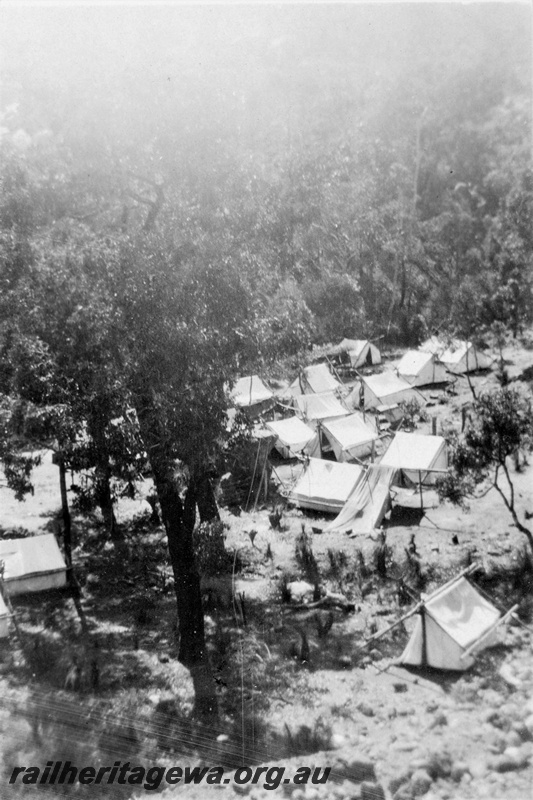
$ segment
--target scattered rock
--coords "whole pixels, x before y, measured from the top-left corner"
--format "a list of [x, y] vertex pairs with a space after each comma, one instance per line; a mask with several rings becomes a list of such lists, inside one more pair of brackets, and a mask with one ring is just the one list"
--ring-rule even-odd
[[451, 779], [458, 784], [468, 772], [469, 774], [469, 766], [464, 762], [458, 761], [453, 764], [450, 775]]
[[338, 661], [339, 666], [343, 669], [350, 669], [352, 666], [352, 660], [350, 656], [344, 655], [339, 658]]
[[492, 709], [490, 709], [482, 715], [482, 720], [501, 730], [508, 730], [510, 727], [510, 720], [506, 717], [499, 711]]
[[446, 726], [448, 723], [448, 719], [444, 713], [438, 713], [433, 719], [430, 723], [429, 728], [432, 729], [436, 727], [442, 726]]
[[528, 742], [531, 738], [531, 734], [530, 731], [524, 721], [515, 721], [512, 726], [512, 732], [517, 733], [522, 741]]
[[503, 773], [504, 772], [512, 771], [516, 769], [516, 765], [513, 759], [509, 757], [505, 757], [503, 754], [492, 757], [489, 762], [489, 768], [494, 771]]
[[358, 783], [365, 781], [374, 782], [376, 781], [375, 767], [372, 761], [359, 758], [350, 761], [346, 763], [345, 777], [349, 780]]
[[370, 649], [369, 655], [373, 662], [374, 661], [378, 661], [383, 659], [383, 655], [380, 651], [376, 649], [372, 649], [371, 651]]
[[533, 714], [530, 714], [524, 721], [524, 725], [525, 725], [531, 737], [532, 735], [533, 737]]
[[170, 658], [167, 654], [161, 653], [158, 658], [161, 663], [168, 663], [170, 662]]
[[361, 785], [361, 800], [385, 800], [385, 793], [381, 784], [377, 783], [373, 783], [363, 782]]
[[512, 759], [516, 765], [516, 768], [520, 769], [528, 765], [531, 755], [531, 747], [529, 742], [518, 747], [509, 747], [504, 751], [503, 756]]
[[393, 800], [414, 800], [414, 796], [412, 792], [411, 784], [409, 783], [401, 786], [396, 792], [393, 796]]
[[394, 691], [397, 693], [403, 693], [408, 691], [408, 687], [406, 683], [401, 682], [397, 682], [393, 684]]
[[370, 717], [374, 717], [375, 715], [374, 709], [368, 704], [363, 702], [361, 702], [355, 707], [365, 716]]
[[485, 759], [476, 759], [468, 762], [468, 770], [471, 775], [474, 779], [478, 780], [486, 775], [488, 771], [488, 765]]
[[501, 678], [510, 686], [516, 689], [521, 688], [521, 682], [516, 675], [509, 664], [503, 664], [498, 673]]
[[409, 781], [411, 776], [411, 770], [405, 770], [398, 775], [393, 778], [389, 781], [389, 788], [390, 792], [394, 795], [401, 787], [406, 785]]
[[418, 797], [427, 793], [432, 785], [432, 779], [427, 771], [420, 769], [415, 771], [411, 777], [410, 786], [413, 797]]
[[505, 737], [506, 745], [509, 747], [519, 747], [522, 743], [522, 738], [516, 730], [512, 729]]
[[346, 741], [345, 737], [337, 733], [333, 733], [330, 739], [330, 745], [329, 749], [339, 749], [345, 746], [347, 742]]

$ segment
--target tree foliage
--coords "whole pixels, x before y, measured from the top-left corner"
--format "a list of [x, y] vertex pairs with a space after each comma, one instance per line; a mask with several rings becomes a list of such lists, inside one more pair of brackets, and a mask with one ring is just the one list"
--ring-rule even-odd
[[533, 441], [533, 402], [530, 393], [518, 386], [505, 386], [496, 391], [480, 395], [473, 404], [464, 433], [451, 440], [450, 447], [451, 471], [438, 483], [440, 496], [460, 505], [469, 497], [475, 497], [477, 493], [487, 489], [487, 484], [498, 492], [511, 515], [517, 528], [526, 536], [533, 548], [533, 537], [531, 531], [519, 520], [515, 506], [515, 491], [513, 483], [510, 460], [516, 458], [515, 464], [519, 465], [520, 454], [529, 450]]

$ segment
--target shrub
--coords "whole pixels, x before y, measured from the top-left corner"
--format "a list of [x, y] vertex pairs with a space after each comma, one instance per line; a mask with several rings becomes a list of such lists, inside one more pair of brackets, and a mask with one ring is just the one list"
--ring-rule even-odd
[[199, 570], [202, 575], [214, 575], [231, 572], [233, 563], [233, 558], [231, 553], [226, 550], [224, 531], [225, 527], [223, 523], [219, 520], [200, 524], [195, 530], [193, 537], [193, 544], [196, 556], [197, 565]]

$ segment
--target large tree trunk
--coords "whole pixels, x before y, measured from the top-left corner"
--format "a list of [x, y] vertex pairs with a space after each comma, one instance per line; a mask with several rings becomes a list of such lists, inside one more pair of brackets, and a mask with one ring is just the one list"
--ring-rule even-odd
[[103, 464], [97, 464], [95, 471], [95, 499], [101, 511], [104, 523], [111, 538], [114, 542], [122, 542], [123, 538], [115, 516], [110, 481], [111, 473], [106, 456]]
[[153, 458], [152, 467], [168, 541], [169, 553], [174, 576], [178, 615], [179, 647], [179, 661], [190, 670], [195, 690], [195, 711], [200, 716], [217, 714], [217, 704], [215, 686], [206, 646], [200, 582], [200, 578], [196, 568], [192, 539], [196, 513], [196, 490], [193, 483], [188, 489], [183, 503], [176, 482], [167, 465], [155, 463]]
[[200, 479], [196, 483], [197, 504], [201, 522], [208, 522], [220, 519], [218, 507], [211, 482], [207, 473], [204, 473]]
[[148, 403], [139, 403], [137, 409], [141, 433], [148, 453], [167, 537], [170, 559], [174, 577], [177, 606], [179, 643], [178, 660], [190, 670], [195, 692], [195, 713], [200, 717], [217, 715], [217, 701], [214, 680], [206, 646], [200, 580], [195, 561], [192, 536], [195, 524], [198, 495], [196, 482], [191, 480], [183, 500], [175, 474], [175, 464], [162, 439]]
[[63, 454], [58, 454], [56, 462], [59, 467], [60, 492], [62, 508], [63, 530], [63, 541], [66, 565], [70, 569], [72, 566], [72, 548], [71, 525], [71, 518], [68, 501], [66, 481], [66, 469]]

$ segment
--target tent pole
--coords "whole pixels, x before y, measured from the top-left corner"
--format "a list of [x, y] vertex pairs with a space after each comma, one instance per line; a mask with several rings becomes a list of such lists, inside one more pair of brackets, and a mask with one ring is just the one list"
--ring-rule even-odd
[[253, 489], [253, 483], [255, 479], [260, 452], [260, 440], [258, 440], [258, 447], [254, 467], [252, 478], [248, 495], [245, 507], [245, 511], [248, 511], [248, 506], [251, 496]]
[[380, 638], [392, 630], [407, 619], [413, 615], [418, 612], [423, 605], [423, 601], [419, 601], [416, 605], [412, 610], [408, 612], [396, 621], [381, 631], [374, 634], [363, 642], [362, 647], [365, 647], [372, 642]]
[[375, 640], [380, 638], [417, 612], [424, 606], [426, 602], [435, 597], [462, 577], [478, 569], [479, 564], [475, 563], [464, 569], [456, 576], [450, 580], [424, 600], [419, 601], [412, 609], [396, 621], [383, 630], [374, 634], [363, 642], [362, 647], [366, 647], [370, 643]]
[[471, 652], [477, 648], [479, 644], [483, 641], [502, 624], [515, 613], [519, 606], [519, 604], [515, 604], [508, 612], [501, 617], [492, 625], [471, 645], [461, 654], [460, 659], [466, 658]]
[[473, 572], [477, 570], [480, 566], [477, 562], [464, 569], [460, 572], [454, 577], [433, 592], [432, 594], [425, 598], [425, 602], [432, 600], [440, 594], [451, 586], [461, 578], [468, 575]]
[[426, 614], [425, 607], [423, 604], [419, 613], [420, 613], [422, 628], [422, 645], [421, 662], [421, 666], [426, 667], [428, 666], [427, 649], [427, 643], [426, 620]]

